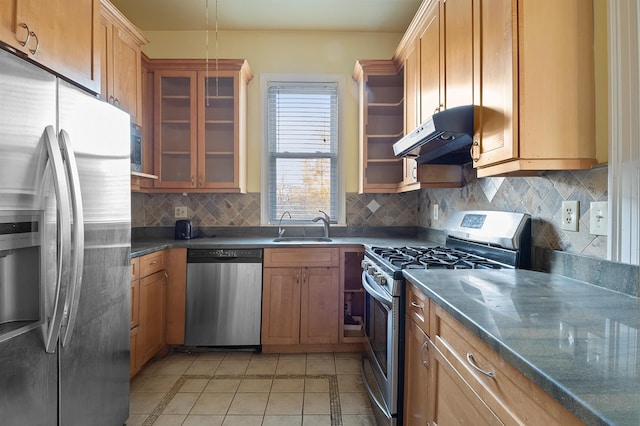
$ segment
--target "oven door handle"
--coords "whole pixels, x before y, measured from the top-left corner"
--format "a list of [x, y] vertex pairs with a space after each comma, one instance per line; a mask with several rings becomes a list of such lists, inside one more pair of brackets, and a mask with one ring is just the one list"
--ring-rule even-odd
[[385, 305], [386, 309], [390, 311], [393, 305], [393, 300], [391, 296], [379, 291], [371, 285], [370, 285], [368, 281], [368, 277], [367, 273], [363, 270], [362, 277], [362, 284], [365, 291], [381, 303]]

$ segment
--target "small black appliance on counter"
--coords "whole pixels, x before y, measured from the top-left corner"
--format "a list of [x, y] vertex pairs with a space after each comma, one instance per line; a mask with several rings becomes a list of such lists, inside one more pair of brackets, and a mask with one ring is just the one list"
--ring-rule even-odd
[[187, 240], [192, 239], [192, 224], [191, 220], [177, 220], [175, 226], [175, 240]]

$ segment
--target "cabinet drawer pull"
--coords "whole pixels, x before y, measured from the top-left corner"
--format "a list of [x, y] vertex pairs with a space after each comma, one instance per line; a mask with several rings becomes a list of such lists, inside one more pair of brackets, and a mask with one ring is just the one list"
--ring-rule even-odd
[[19, 41], [20, 45], [24, 47], [25, 46], [28, 44], [31, 36], [31, 32], [29, 29], [28, 25], [26, 23], [23, 23], [19, 24], [19, 27], [24, 28], [26, 31], [26, 39], [25, 37], [24, 41]]
[[158, 263], [157, 260], [154, 260], [149, 263], [151, 265], [156, 265]]
[[474, 359], [472, 354], [471, 353], [467, 353], [467, 360], [468, 362], [474, 369], [482, 374], [487, 376], [491, 378], [495, 378], [495, 374], [493, 372], [484, 370], [477, 366]]
[[475, 139], [471, 147], [470, 152], [471, 157], [474, 162], [478, 162], [480, 158], [480, 145], [478, 139]]
[[29, 52], [32, 54], [36, 54], [37, 51], [39, 46], [39, 40], [37, 36], [37, 34], [32, 31], [31, 30], [30, 35], [31, 37], [35, 38], [36, 43], [35, 48], [31, 49], [29, 49]]
[[427, 340], [426, 339], [422, 346], [420, 352], [420, 359], [422, 363], [425, 368], [429, 368], [429, 363], [428, 352], [429, 348], [428, 347], [429, 341]]
[[415, 302], [411, 302], [411, 306], [418, 309], [422, 310], [424, 309], [424, 305], [423, 304], [419, 304]]

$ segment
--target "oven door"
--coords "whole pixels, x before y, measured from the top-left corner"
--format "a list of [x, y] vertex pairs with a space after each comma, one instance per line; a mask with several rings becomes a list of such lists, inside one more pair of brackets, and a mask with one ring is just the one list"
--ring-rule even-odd
[[400, 298], [391, 296], [380, 288], [367, 273], [363, 271], [362, 278], [362, 283], [366, 293], [365, 306], [365, 332], [367, 340], [363, 360], [362, 371], [363, 381], [371, 399], [378, 424], [396, 425], [398, 410], [399, 370], [399, 318]]

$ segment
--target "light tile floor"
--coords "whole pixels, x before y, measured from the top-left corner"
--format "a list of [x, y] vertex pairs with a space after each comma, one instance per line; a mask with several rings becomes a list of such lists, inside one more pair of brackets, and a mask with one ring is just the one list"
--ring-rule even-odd
[[159, 426], [179, 425], [190, 426], [208, 425], [347, 426], [374, 426], [375, 422], [360, 374], [360, 353], [272, 354], [239, 351], [227, 352], [172, 353], [163, 359], [152, 361], [131, 381], [130, 415], [126, 426], [152, 425]]

